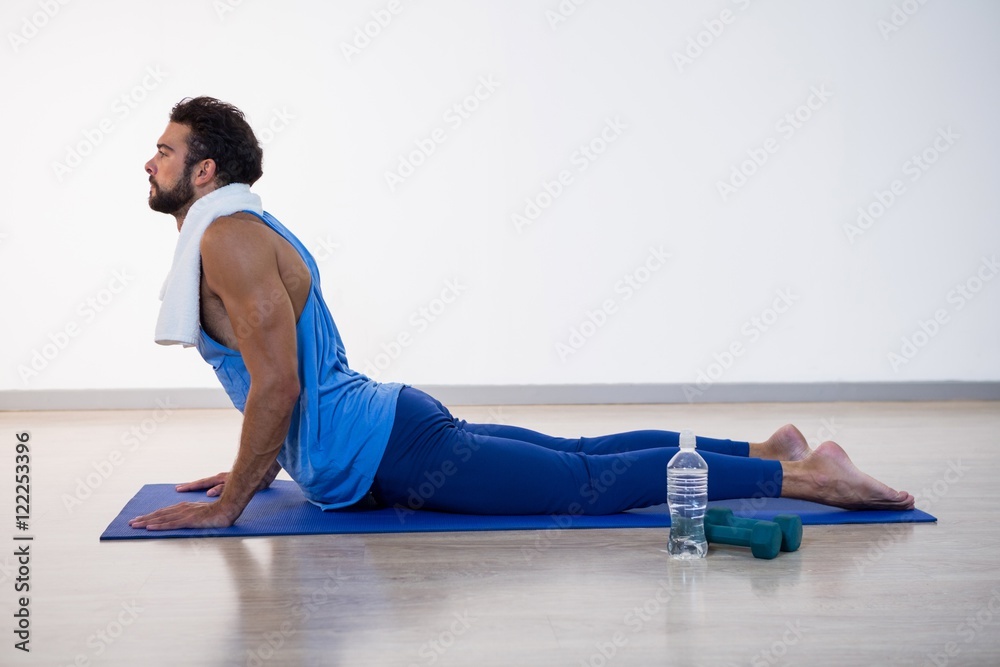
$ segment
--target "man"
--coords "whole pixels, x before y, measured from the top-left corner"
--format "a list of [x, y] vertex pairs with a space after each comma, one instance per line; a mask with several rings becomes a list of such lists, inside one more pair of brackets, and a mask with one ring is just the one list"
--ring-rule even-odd
[[[256, 491], [267, 487], [281, 469], [277, 460], [295, 415], [296, 429], [307, 439], [319, 439], [319, 420], [295, 411], [306, 372], [300, 378], [299, 355], [319, 337], [310, 331], [298, 342], [297, 321], [325, 309], [314, 277], [297, 249], [254, 214], [240, 212], [216, 218], [201, 236], [200, 316], [201, 336], [197, 344], [204, 358], [228, 357], [228, 361], [212, 361], [217, 370], [237, 362], [237, 372], [252, 377], [252, 384], [241, 397], [239, 388], [226, 387], [245, 415], [238, 455], [231, 471], [177, 487], [182, 491], [208, 488], [210, 496], [221, 496], [216, 503], [183, 503], [157, 512], [154, 522], [133, 522], [134, 527], [216, 527], [232, 525]], [[145, 165], [150, 180], [149, 205], [153, 210], [174, 215], [180, 232], [194, 203], [232, 183], [254, 183], [261, 175], [262, 154], [252, 130], [237, 109], [211, 98], [195, 98], [176, 105], [153, 158]], [[328, 394], [330, 375], [346, 375], [333, 389], [354, 398], [383, 423], [374, 428], [367, 427], [375, 440], [388, 436], [398, 385], [378, 385], [347, 369], [339, 336], [329, 319], [328, 342], [333, 350], [314, 355], [324, 357], [326, 377], [312, 383], [317, 393]], [[356, 425], [355, 432], [365, 430], [365, 424], [343, 417], [335, 421]], [[309, 464], [300, 459], [286, 463], [304, 468]], [[326, 429], [331, 437], [338, 435], [336, 423]], [[361, 480], [365, 493], [372, 480]], [[360, 391], [345, 391], [353, 386], [363, 385]], [[341, 400], [345, 410], [355, 404]], [[373, 444], [361, 438], [358, 446]], [[372, 454], [379, 454], [375, 441]], [[224, 386], [228, 377], [220, 373]]]
[[[316, 264], [301, 243], [268, 213], [238, 211], [205, 220], [200, 249], [198, 350], [211, 365], [245, 420], [233, 470], [176, 487], [180, 491], [206, 490], [217, 502], [183, 502], [131, 520], [130, 526], [152, 530], [232, 526], [256, 492], [267, 487], [284, 467], [311, 501], [325, 510], [350, 506], [370, 492], [376, 501], [404, 513], [419, 508], [487, 514], [576, 513], [602, 514], [665, 502], [665, 463], [676, 451], [677, 433], [662, 431], [637, 431], [594, 438], [556, 438], [513, 426], [469, 424], [453, 417], [441, 403], [408, 385], [376, 382], [349, 368], [341, 339], [321, 295]], [[857, 470], [837, 443], [825, 442], [813, 452], [795, 426], [785, 425], [764, 443], [699, 438], [698, 445], [710, 465], [709, 499], [769, 495], [802, 498], [850, 508], [911, 509], [914, 499], [909, 493], [896, 491]], [[262, 150], [240, 110], [213, 98], [201, 97], [179, 102], [145, 169], [150, 177], [149, 207], [175, 217], [179, 231], [225, 190], [239, 184], [252, 185], [261, 175]]]

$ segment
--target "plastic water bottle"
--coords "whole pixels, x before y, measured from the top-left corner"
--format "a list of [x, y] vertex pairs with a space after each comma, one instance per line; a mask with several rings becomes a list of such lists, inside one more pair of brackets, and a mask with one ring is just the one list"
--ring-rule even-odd
[[708, 548], [704, 528], [704, 518], [707, 502], [708, 465], [696, 450], [696, 441], [694, 433], [688, 429], [680, 433], [680, 450], [669, 462], [667, 468], [667, 494], [671, 518], [671, 527], [669, 536], [668, 553], [675, 559], [694, 559], [706, 557]]

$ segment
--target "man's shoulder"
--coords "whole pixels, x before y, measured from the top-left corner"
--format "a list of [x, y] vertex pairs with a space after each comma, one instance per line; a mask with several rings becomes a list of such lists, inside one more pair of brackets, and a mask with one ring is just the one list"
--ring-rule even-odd
[[207, 227], [202, 238], [233, 235], [250, 236], [270, 231], [269, 227], [258, 217], [250, 213], [241, 211], [232, 214], [220, 216], [210, 223]]
[[260, 269], [274, 263], [275, 252], [273, 235], [268, 226], [250, 214], [238, 213], [232, 215], [220, 216], [207, 227], [200, 241], [200, 248], [203, 270], [231, 272], [238, 268], [242, 271]]
[[200, 244], [203, 253], [207, 250], [220, 249], [218, 250], [242, 248], [250, 249], [259, 246], [269, 246], [274, 235], [272, 231], [263, 221], [251, 214], [243, 212], [238, 212], [230, 215], [220, 216], [210, 223], [203, 234]]

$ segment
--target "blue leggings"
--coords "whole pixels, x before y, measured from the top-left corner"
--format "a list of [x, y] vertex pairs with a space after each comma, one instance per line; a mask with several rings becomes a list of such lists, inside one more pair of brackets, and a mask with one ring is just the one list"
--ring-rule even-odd
[[[601, 515], [666, 503], [666, 465], [677, 451], [678, 433], [647, 429], [597, 437], [565, 438], [553, 437], [515, 426], [496, 424], [471, 424], [453, 417], [446, 407], [423, 391], [407, 386], [400, 391], [392, 431], [371, 490], [377, 503], [389, 507], [475, 514], [546, 514]], [[778, 461], [749, 458], [749, 443], [698, 437], [698, 448], [710, 468], [708, 490], [709, 500], [780, 495], [782, 470]]]

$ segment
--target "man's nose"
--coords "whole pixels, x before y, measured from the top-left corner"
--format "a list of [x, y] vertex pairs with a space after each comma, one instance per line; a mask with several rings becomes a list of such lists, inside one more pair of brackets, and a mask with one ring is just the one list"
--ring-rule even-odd
[[151, 176], [154, 175], [153, 160], [149, 160], [145, 165], [145, 172]]

